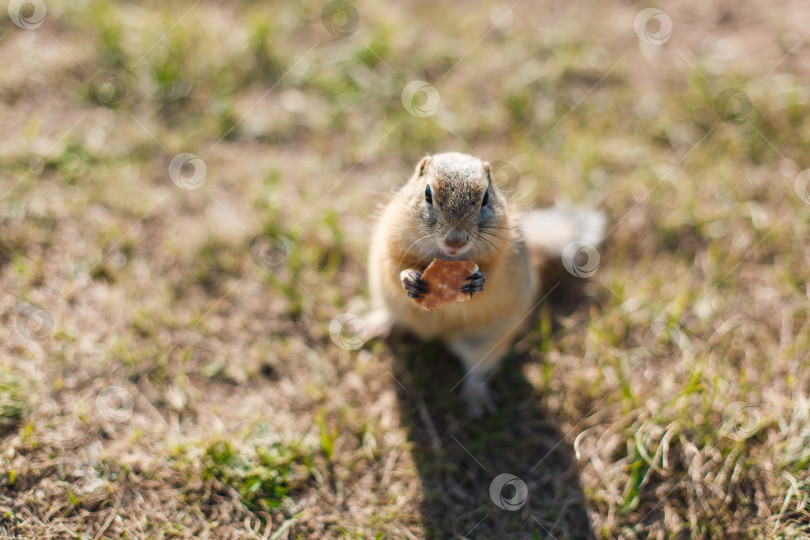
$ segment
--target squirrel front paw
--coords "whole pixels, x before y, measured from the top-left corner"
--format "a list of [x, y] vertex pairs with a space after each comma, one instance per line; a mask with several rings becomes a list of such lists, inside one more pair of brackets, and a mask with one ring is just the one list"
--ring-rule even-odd
[[410, 298], [422, 298], [427, 292], [427, 283], [421, 279], [422, 273], [413, 269], [402, 270], [400, 276], [401, 282], [404, 289]]
[[461, 287], [460, 291], [470, 294], [483, 291], [484, 285], [487, 280], [485, 275], [479, 270], [466, 278], [465, 279], [468, 283]]

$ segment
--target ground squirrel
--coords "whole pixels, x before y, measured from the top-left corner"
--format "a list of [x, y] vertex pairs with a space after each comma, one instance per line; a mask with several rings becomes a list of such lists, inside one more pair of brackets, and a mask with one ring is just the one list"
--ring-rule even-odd
[[[462, 386], [462, 395], [472, 416], [477, 417], [495, 408], [485, 380], [505, 355], [528, 320], [539, 289], [539, 273], [532, 263], [542, 257], [559, 257], [566, 244], [578, 240], [597, 245], [601, 239], [604, 220], [602, 214], [578, 208], [555, 208], [530, 212], [521, 216], [511, 210], [504, 194], [493, 182], [490, 164], [473, 156], [457, 153], [442, 153], [423, 158], [418, 164], [412, 177], [395, 194], [382, 213], [371, 242], [369, 271], [372, 311], [366, 319], [370, 335], [383, 336], [394, 326], [405, 328], [423, 339], [439, 338], [461, 360], [466, 371]], [[420, 279], [424, 270], [435, 258], [448, 261], [463, 260], [475, 262], [480, 269], [469, 277], [461, 290], [475, 294], [470, 301], [447, 304], [434, 311], [425, 311], [412, 300], [426, 292], [425, 283]]]

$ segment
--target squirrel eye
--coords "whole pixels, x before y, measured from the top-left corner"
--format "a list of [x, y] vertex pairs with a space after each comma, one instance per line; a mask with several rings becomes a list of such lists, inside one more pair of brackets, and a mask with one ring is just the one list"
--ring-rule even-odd
[[489, 200], [489, 192], [490, 191], [486, 190], [482, 200], [481, 207], [485, 207], [488, 204]]
[[427, 203], [432, 205], [433, 200], [432, 199], [432, 193], [431, 189], [429, 185], [427, 185], [425, 191], [425, 198], [427, 202]]

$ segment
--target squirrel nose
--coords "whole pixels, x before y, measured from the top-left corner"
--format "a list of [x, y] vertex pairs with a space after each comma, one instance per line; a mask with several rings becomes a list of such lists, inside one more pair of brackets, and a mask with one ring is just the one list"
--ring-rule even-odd
[[460, 248], [467, 244], [469, 240], [469, 234], [465, 231], [451, 231], [444, 237], [444, 242], [447, 247], [455, 249]]

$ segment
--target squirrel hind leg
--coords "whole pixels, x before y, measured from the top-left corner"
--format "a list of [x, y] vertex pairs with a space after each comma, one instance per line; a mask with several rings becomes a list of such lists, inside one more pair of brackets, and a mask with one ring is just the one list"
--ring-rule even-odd
[[363, 321], [366, 327], [366, 339], [387, 339], [393, 328], [393, 321], [388, 310], [381, 307], [374, 309], [363, 317]]
[[472, 418], [481, 418], [487, 413], [494, 413], [496, 410], [495, 400], [487, 382], [477, 374], [470, 373], [463, 381], [461, 395], [467, 406], [468, 415]]
[[487, 378], [497, 366], [505, 355], [511, 345], [511, 341], [498, 335], [490, 339], [483, 339], [479, 336], [458, 338], [447, 343], [449, 348], [461, 361], [466, 372], [462, 384], [461, 396], [466, 403], [469, 416], [473, 418], [479, 418], [496, 410], [494, 397], [487, 383]]

